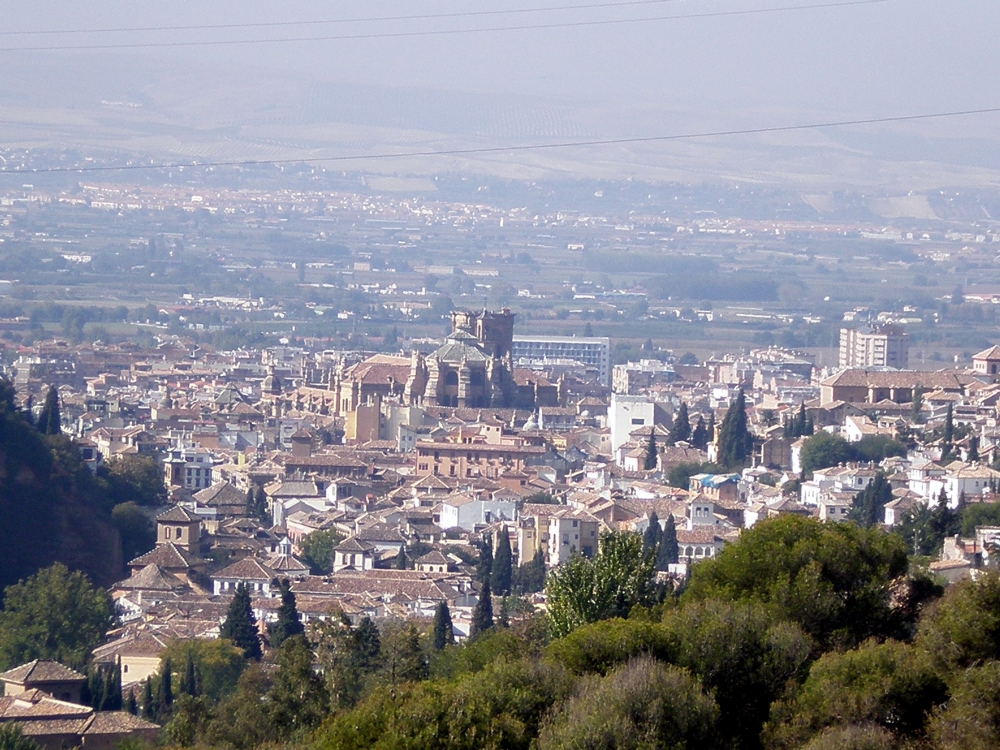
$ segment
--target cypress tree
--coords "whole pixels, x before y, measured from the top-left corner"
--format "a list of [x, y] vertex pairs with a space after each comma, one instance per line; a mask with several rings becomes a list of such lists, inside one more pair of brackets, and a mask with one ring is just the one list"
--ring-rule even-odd
[[115, 665], [108, 676], [105, 705], [104, 710], [117, 711], [122, 710], [123, 704], [122, 696], [121, 673], [120, 665]]
[[644, 554], [656, 556], [660, 544], [662, 531], [657, 513], [654, 510], [650, 515], [648, 521], [648, 526], [643, 536]]
[[493, 560], [493, 556], [492, 543], [488, 536], [484, 535], [481, 539], [480, 544], [480, 554], [477, 566], [477, 577], [480, 582], [488, 581], [492, 572]]
[[436, 609], [433, 624], [433, 648], [438, 651], [443, 650], [446, 646], [454, 643], [454, 639], [453, 626], [449, 608], [446, 602], [442, 601], [438, 605]]
[[707, 440], [706, 444], [715, 441], [715, 415], [714, 411], [710, 411], [709, 418], [707, 426]]
[[979, 440], [975, 435], [969, 438], [968, 461], [971, 462], [979, 462], [979, 454], [978, 450]]
[[948, 402], [947, 410], [942, 440], [942, 460], [946, 459], [952, 453], [954, 434], [953, 407], [951, 402]]
[[143, 688], [142, 711], [142, 717], [148, 721], [153, 721], [155, 717], [155, 709], [152, 688], [152, 677], [148, 677], [145, 682]]
[[677, 563], [679, 559], [679, 551], [676, 530], [676, 526], [673, 514], [671, 512], [667, 517], [660, 537], [655, 566], [657, 570], [664, 571], [668, 570], [668, 565]]
[[700, 450], [705, 450], [709, 441], [708, 434], [708, 430], [703, 417], [699, 416], [698, 421], [692, 433], [691, 442], [692, 446]]
[[856, 496], [851, 514], [852, 518], [865, 527], [871, 527], [880, 523], [884, 515], [884, 507], [886, 503], [892, 500], [892, 489], [883, 471], [879, 471], [865, 489]]
[[401, 545], [394, 562], [394, 568], [398, 570], [403, 570], [407, 569], [407, 556], [405, 550], [405, 545]]
[[278, 610], [277, 620], [271, 630], [271, 640], [274, 647], [279, 647], [290, 637], [304, 634], [304, 628], [300, 620], [294, 593], [291, 590], [288, 578], [279, 581], [281, 603]]
[[168, 656], [162, 663], [156, 703], [157, 716], [160, 718], [168, 716], [173, 702], [172, 679], [172, 663]]
[[257, 518], [256, 496], [254, 488], [252, 485], [246, 493], [244, 514], [248, 518], [252, 519]]
[[181, 693], [194, 697], [198, 696], [198, 689], [195, 663], [191, 651], [188, 649], [185, 665], [185, 670], [181, 676], [179, 688]]
[[125, 710], [129, 713], [133, 715], [138, 715], [138, 707], [136, 699], [134, 692], [130, 691], [127, 698], [125, 705]]
[[482, 584], [479, 599], [473, 611], [470, 628], [470, 638], [475, 638], [493, 627], [494, 623], [493, 619], [492, 596], [488, 578]]
[[490, 578], [491, 589], [499, 595], [508, 595], [511, 589], [512, 567], [512, 554], [507, 526], [502, 526], [501, 532], [492, 566]]
[[667, 443], [672, 446], [681, 441], [688, 441], [691, 435], [691, 427], [689, 419], [688, 408], [686, 404], [682, 402], [674, 419], [673, 425], [667, 438]]
[[643, 468], [644, 470], [648, 471], [656, 469], [657, 465], [657, 449], [655, 437], [655, 425], [651, 429], [647, 445]]
[[729, 408], [719, 431], [717, 463], [729, 468], [735, 468], [745, 464], [753, 449], [753, 439], [747, 426], [745, 393], [740, 389], [737, 398]]
[[43, 408], [39, 416], [37, 426], [38, 430], [44, 434], [52, 435], [61, 434], [61, 420], [58, 389], [54, 385], [49, 387]]
[[239, 584], [228, 609], [226, 619], [220, 629], [220, 637], [231, 640], [235, 645], [243, 650], [244, 657], [250, 659], [260, 659], [262, 655], [261, 645], [259, 640], [256, 619], [252, 610], [250, 594], [245, 584]]

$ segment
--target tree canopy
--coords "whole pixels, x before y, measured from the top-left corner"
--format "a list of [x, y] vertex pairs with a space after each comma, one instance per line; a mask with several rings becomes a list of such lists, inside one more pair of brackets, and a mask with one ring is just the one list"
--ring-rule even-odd
[[744, 391], [740, 389], [736, 398], [730, 406], [719, 428], [719, 433], [717, 442], [718, 450], [716, 459], [718, 463], [730, 469], [745, 465], [753, 450], [753, 437], [749, 431], [746, 413], [746, 401]]
[[0, 612], [0, 670], [8, 669], [33, 659], [52, 659], [75, 668], [82, 668], [94, 648], [101, 643], [114, 620], [110, 597], [104, 590], [93, 586], [85, 573], [68, 571], [64, 565], [57, 563], [20, 582], [7, 587], [4, 592], [3, 608]]

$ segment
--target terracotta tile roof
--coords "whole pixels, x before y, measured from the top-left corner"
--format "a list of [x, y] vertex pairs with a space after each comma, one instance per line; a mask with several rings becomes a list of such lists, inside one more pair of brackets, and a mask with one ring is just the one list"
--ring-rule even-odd
[[153, 550], [129, 562], [129, 566], [135, 568], [156, 565], [165, 570], [185, 569], [195, 566], [203, 561], [178, 547], [172, 542], [156, 546]]
[[55, 661], [49, 660], [40, 660], [36, 659], [0, 674], [0, 681], [27, 684], [33, 682], [75, 682], [87, 680], [85, 676]]
[[196, 521], [200, 522], [201, 518], [178, 504], [168, 510], [160, 514], [156, 518], [157, 522], [178, 523], [187, 523]]
[[212, 575], [213, 580], [226, 579], [251, 580], [262, 580], [270, 582], [276, 577], [275, 572], [254, 558], [245, 558]]

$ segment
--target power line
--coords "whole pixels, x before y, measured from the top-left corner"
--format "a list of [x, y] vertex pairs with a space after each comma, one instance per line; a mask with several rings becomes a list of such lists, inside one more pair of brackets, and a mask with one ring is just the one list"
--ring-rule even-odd
[[360, 17], [337, 19], [323, 19], [308, 21], [285, 21], [184, 25], [144, 26], [55, 30], [26, 30], [0, 31], [0, 36], [30, 36], [105, 33], [131, 33], [173, 31], [220, 30], [298, 26], [417, 20], [425, 20], [522, 14], [653, 5], [681, 1], [677, 0], [628, 0], [624, 2], [609, 2], [515, 9], [506, 9], [426, 14]]
[[573, 21], [489, 27], [350, 34], [234, 40], [216, 40], [157, 42], [134, 42], [115, 44], [50, 45], [0, 48], [0, 52], [53, 51], [70, 51], [134, 49], [222, 46], [302, 42], [359, 40], [437, 36], [546, 29], [591, 27], [665, 21], [758, 15], [788, 12], [883, 4], [893, 0], [843, 0], [834, 2], [822, 2], [805, 5], [668, 15], [623, 19], [605, 19], [582, 21]]
[[441, 156], [464, 156], [564, 148], [664, 142], [701, 138], [763, 134], [851, 126], [894, 123], [1000, 113], [1000, 107], [872, 118], [832, 121], [813, 123], [654, 136], [632, 137], [555, 142], [557, 143], [386, 153], [376, 153], [322, 157], [305, 157], [282, 159], [175, 163], [159, 165], [151, 164], [132, 164], [115, 166], [61, 167], [15, 170], [0, 170], [0, 175], [11, 174], [80, 173], [122, 171], [141, 171], [193, 168], [237, 167], [286, 164], [321, 163]]

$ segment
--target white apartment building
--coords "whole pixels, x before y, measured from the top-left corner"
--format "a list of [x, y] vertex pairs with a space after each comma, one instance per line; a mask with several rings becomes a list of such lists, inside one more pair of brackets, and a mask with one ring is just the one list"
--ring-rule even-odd
[[840, 331], [839, 367], [892, 367], [898, 369], [908, 368], [908, 343], [906, 335], [902, 327], [893, 325], [883, 325], [878, 327], [853, 329], [845, 328]]
[[518, 336], [514, 335], [512, 346], [512, 358], [515, 363], [523, 360], [527, 364], [543, 365], [547, 362], [572, 360], [581, 363], [589, 370], [593, 370], [602, 385], [610, 386], [611, 378], [610, 337]]

